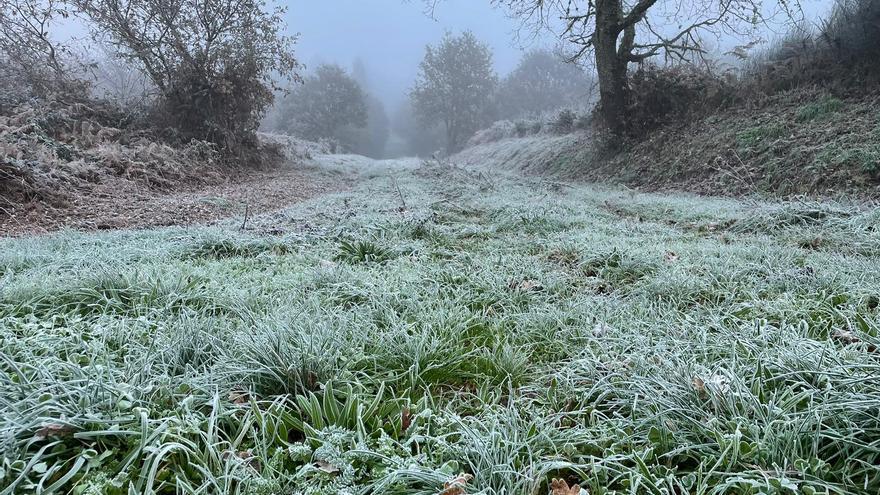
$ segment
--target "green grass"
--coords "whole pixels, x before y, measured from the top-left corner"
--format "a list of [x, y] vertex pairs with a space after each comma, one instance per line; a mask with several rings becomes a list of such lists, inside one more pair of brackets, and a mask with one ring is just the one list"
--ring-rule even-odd
[[250, 220], [255, 233], [283, 227], [283, 238], [238, 232], [238, 221], [220, 227], [92, 234], [62, 233], [42, 238], [0, 241], [0, 493], [438, 494], [460, 471], [473, 475], [467, 494], [547, 494], [551, 477], [579, 483], [591, 493], [877, 493], [880, 488], [880, 270], [880, 212], [852, 205], [810, 202], [760, 203], [619, 192], [494, 174], [492, 189], [466, 170], [427, 166], [393, 172], [408, 207], [403, 212], [388, 172], [371, 172], [353, 192], [322, 198], [280, 214]]
[[835, 146], [830, 146], [823, 149], [816, 155], [816, 161], [820, 164], [822, 168], [839, 167], [849, 167], [853, 169], [860, 170], [874, 176], [880, 175], [880, 145], [874, 144], [855, 144], [857, 145]]
[[784, 125], [777, 123], [772, 123], [763, 125], [751, 127], [743, 130], [737, 133], [736, 138], [737, 145], [741, 148], [746, 149], [756, 148], [762, 145], [766, 146], [772, 141], [780, 138], [786, 134], [786, 129]]
[[843, 109], [845, 105], [843, 101], [835, 97], [830, 96], [826, 96], [816, 101], [805, 105], [799, 108], [796, 114], [797, 121], [802, 122], [808, 122], [825, 118], [838, 112]]

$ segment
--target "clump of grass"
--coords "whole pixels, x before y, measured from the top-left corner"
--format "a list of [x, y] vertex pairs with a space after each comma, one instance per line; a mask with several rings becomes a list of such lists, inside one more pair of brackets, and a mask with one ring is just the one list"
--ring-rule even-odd
[[756, 148], [763, 145], [765, 146], [771, 142], [784, 136], [787, 132], [785, 127], [782, 124], [776, 123], [752, 127], [738, 132], [736, 136], [736, 142], [740, 148], [749, 149]]
[[880, 170], [880, 145], [866, 144], [862, 144], [847, 147], [831, 146], [822, 149], [816, 156], [816, 162], [825, 168], [830, 167], [847, 167], [864, 172], [871, 175], [877, 175]]
[[258, 256], [262, 254], [283, 255], [295, 252], [295, 248], [285, 243], [264, 240], [248, 241], [243, 242], [235, 239], [225, 239], [221, 240], [207, 240], [190, 247], [185, 250], [183, 257], [189, 259], [210, 259], [219, 260], [231, 258], [248, 258]]
[[853, 209], [836, 207], [830, 204], [804, 202], [783, 204], [772, 208], [766, 208], [758, 210], [732, 224], [730, 230], [736, 232], [771, 232], [792, 227], [805, 227], [816, 226], [843, 221], [857, 214]]
[[803, 106], [798, 109], [796, 115], [797, 122], [809, 122], [826, 118], [843, 109], [844, 105], [843, 101], [833, 96], [825, 96], [820, 100]]
[[631, 286], [640, 280], [653, 274], [656, 270], [655, 264], [624, 253], [614, 248], [611, 252], [594, 254], [581, 264], [581, 270], [585, 276], [600, 279], [599, 291], [609, 292]]
[[337, 261], [353, 264], [359, 264], [382, 263], [389, 261], [395, 257], [394, 252], [371, 241], [357, 240], [359, 241], [344, 241], [339, 244], [338, 251], [335, 257]]

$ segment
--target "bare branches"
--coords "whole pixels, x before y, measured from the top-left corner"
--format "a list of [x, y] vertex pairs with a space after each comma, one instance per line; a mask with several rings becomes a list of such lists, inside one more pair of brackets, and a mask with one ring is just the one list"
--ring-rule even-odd
[[14, 77], [30, 85], [32, 90], [40, 92], [48, 88], [66, 84], [68, 71], [64, 58], [68, 50], [64, 45], [53, 39], [50, 31], [57, 19], [69, 17], [62, 1], [56, 0], [0, 0], [0, 69], [7, 76]]
[[283, 9], [269, 7], [264, 0], [69, 0], [91, 24], [96, 38], [109, 41], [117, 56], [134, 63], [142, 69], [159, 93], [157, 114], [168, 119], [160, 125], [177, 130], [181, 140], [197, 139], [214, 142], [227, 151], [246, 143], [255, 144], [255, 132], [261, 117], [272, 100], [277, 77], [299, 80], [297, 72], [300, 66], [292, 51], [296, 38], [284, 36]]

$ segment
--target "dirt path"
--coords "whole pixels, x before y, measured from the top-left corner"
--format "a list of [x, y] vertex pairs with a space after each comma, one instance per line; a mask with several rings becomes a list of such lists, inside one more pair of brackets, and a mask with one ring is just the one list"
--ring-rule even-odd
[[306, 165], [288, 165], [271, 171], [253, 171], [225, 178], [210, 185], [185, 186], [171, 192], [139, 190], [117, 184], [109, 184], [84, 193], [66, 208], [55, 208], [45, 204], [34, 203], [21, 210], [0, 215], [0, 237], [9, 236], [13, 237], [43, 234], [63, 229], [71, 229], [88, 231], [130, 228], [135, 229], [175, 225], [208, 224], [227, 217], [243, 215], [246, 209], [250, 215], [273, 211], [319, 195], [344, 190], [350, 187], [354, 180], [354, 174], [340, 167], [325, 167], [320, 163], [334, 160], [325, 158]]

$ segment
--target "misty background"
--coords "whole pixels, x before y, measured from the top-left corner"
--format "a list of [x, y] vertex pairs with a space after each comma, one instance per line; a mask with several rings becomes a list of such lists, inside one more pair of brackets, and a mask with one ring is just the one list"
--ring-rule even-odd
[[[277, 1], [287, 9], [284, 18], [287, 34], [298, 36], [294, 54], [304, 66], [300, 71], [307, 80], [322, 66], [332, 65], [340, 68], [353, 78], [364, 94], [367, 115], [364, 123], [343, 123], [327, 138], [343, 143], [338, 151], [362, 154], [375, 158], [391, 158], [416, 155], [427, 156], [446, 146], [445, 139], [438, 128], [421, 126], [415, 117], [411, 105], [411, 95], [427, 45], [437, 45], [446, 36], [469, 32], [491, 52], [493, 70], [501, 82], [518, 67], [528, 53], [538, 49], [556, 55], [562, 64], [562, 51], [567, 45], [549, 30], [534, 31], [523, 27], [522, 19], [512, 19], [504, 8], [494, 6], [490, 0], [440, 0], [430, 13], [424, 0], [338, 0], [319, 2], [311, 0]], [[301, 112], [303, 108], [291, 108], [290, 98], [282, 92], [278, 94], [262, 124], [264, 130], [315, 139], [293, 129], [289, 124], [291, 112]], [[126, 93], [147, 93], [142, 75], [118, 64], [100, 65], [98, 86], [109, 80], [114, 87], [125, 86]], [[711, 57], [733, 64], [739, 61], [723, 54], [742, 42], [742, 38], [719, 33], [705, 42]], [[802, 4], [804, 24], [816, 27], [834, 3], [830, 0], [805, 0]], [[582, 91], [565, 95], [571, 107], [584, 111], [591, 106], [596, 95], [594, 85], [588, 80], [592, 73], [588, 66]], [[87, 31], [74, 17], [63, 22], [58, 34], [63, 38], [82, 40], [83, 52], [92, 52]], [[781, 23], [767, 26], [757, 34], [761, 42], [757, 46], [769, 45], [785, 35], [789, 26]], [[487, 112], [485, 126], [496, 120], [520, 118], [497, 107], [505, 100], [498, 93], [493, 111]], [[296, 91], [299, 84], [285, 84], [287, 91]], [[526, 68], [534, 73], [536, 66]]]
[[[366, 68], [369, 87], [365, 89], [380, 99], [391, 113], [404, 102], [415, 78], [427, 44], [436, 43], [447, 32], [471, 31], [482, 41], [490, 45], [494, 53], [495, 70], [503, 75], [515, 67], [524, 50], [515, 39], [519, 22], [508, 18], [503, 11], [492, 7], [488, 1], [460, 0], [446, 0], [438, 4], [432, 17], [421, 0], [337, 0], [322, 2], [311, 0], [293, 0], [288, 2], [287, 22], [291, 31], [300, 33], [297, 49], [298, 55], [309, 71], [321, 64], [335, 63], [350, 69], [359, 58]], [[530, 42], [529, 47], [538, 46], [552, 48], [556, 41], [548, 34]]]
[[[519, 36], [520, 21], [509, 17], [502, 9], [493, 7], [489, 1], [463, 0], [446, 0], [438, 3], [432, 14], [421, 0], [337, 0], [318, 2], [311, 0], [291, 0], [283, 3], [289, 7], [286, 18], [291, 32], [300, 34], [297, 46], [298, 55], [308, 70], [322, 64], [334, 63], [350, 69], [359, 58], [366, 67], [370, 92], [380, 99], [392, 112], [407, 99], [427, 44], [437, 43], [446, 32], [470, 31], [492, 48], [496, 72], [502, 75], [512, 71], [525, 51], [531, 48], [556, 48], [559, 39], [545, 31], [536, 36]], [[806, 18], [813, 23], [830, 9], [832, 0], [807, 0], [803, 5]], [[777, 27], [767, 30], [764, 37], [769, 41], [785, 32]], [[730, 45], [722, 39], [718, 46]]]

